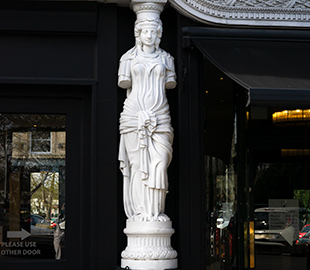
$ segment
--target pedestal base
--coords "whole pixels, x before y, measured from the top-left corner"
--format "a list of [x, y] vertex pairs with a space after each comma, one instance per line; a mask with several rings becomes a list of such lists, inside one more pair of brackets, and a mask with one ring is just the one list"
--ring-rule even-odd
[[176, 269], [177, 267], [177, 259], [167, 260], [134, 260], [122, 259], [121, 262], [121, 267], [124, 268], [128, 266], [130, 270], [157, 270]]
[[130, 270], [156, 270], [177, 269], [177, 253], [171, 246], [171, 236], [174, 232], [171, 221], [160, 222], [156, 221], [131, 221], [127, 220], [127, 226], [124, 231], [128, 239], [126, 248], [122, 253], [122, 258], [121, 265], [124, 269], [127, 265]]

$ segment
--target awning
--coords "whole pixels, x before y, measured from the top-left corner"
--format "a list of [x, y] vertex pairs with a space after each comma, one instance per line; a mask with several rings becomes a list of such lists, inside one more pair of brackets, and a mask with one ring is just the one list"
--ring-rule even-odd
[[233, 29], [198, 27], [188, 27], [183, 29], [184, 44], [189, 43], [190, 39], [197, 47], [210, 61], [227, 75], [242, 86], [250, 91], [251, 103], [257, 105], [265, 104], [299, 106], [310, 107], [310, 32], [301, 30], [283, 30], [241, 29]]

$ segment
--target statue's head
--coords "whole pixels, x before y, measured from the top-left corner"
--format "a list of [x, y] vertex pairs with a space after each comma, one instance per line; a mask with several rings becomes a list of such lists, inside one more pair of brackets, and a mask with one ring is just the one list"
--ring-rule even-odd
[[135, 24], [134, 32], [136, 41], [136, 46], [143, 47], [143, 42], [147, 40], [141, 38], [141, 32], [146, 29], [153, 32], [157, 36], [154, 42], [155, 49], [158, 48], [161, 40], [163, 28], [162, 27], [162, 23], [160, 19], [160, 15], [163, 10], [164, 5], [161, 3], [138, 3], [133, 5], [133, 9], [137, 16]]
[[154, 40], [154, 45], [156, 50], [158, 48], [161, 40], [163, 28], [162, 27], [162, 23], [160, 19], [154, 19], [150, 20], [144, 19], [137, 19], [135, 23], [134, 33], [136, 41], [136, 46], [140, 46], [142, 49], [144, 41], [144, 40], [142, 36], [140, 35], [145, 31], [152, 31], [156, 36]]

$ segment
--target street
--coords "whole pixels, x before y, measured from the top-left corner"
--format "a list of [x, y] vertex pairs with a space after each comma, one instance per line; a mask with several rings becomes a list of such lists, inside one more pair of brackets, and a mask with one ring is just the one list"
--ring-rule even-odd
[[305, 256], [301, 256], [279, 255], [257, 254], [256, 255], [256, 270], [293, 270], [291, 269], [307, 270], [307, 257]]

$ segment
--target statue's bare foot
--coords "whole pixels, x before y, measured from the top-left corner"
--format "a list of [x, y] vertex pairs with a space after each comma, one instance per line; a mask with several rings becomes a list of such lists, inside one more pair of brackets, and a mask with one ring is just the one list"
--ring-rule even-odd
[[136, 213], [129, 219], [132, 221], [137, 221], [141, 222], [152, 221], [165, 222], [170, 220], [170, 218], [165, 214], [160, 214], [157, 216], [152, 216], [150, 217], [142, 213]]
[[137, 213], [133, 215], [130, 219], [131, 221], [135, 221], [144, 222], [149, 220], [149, 218], [145, 215], [141, 213]]
[[168, 221], [171, 219], [165, 214], [161, 214], [157, 217], [157, 221], [164, 222]]

